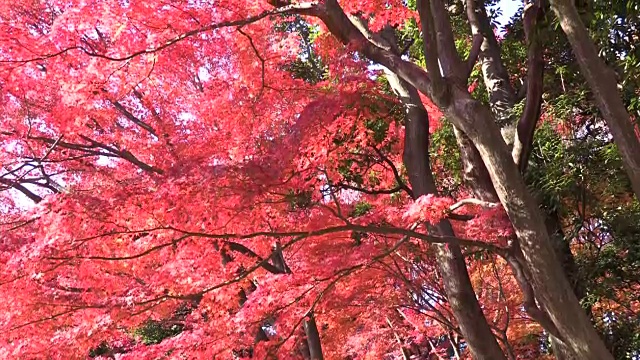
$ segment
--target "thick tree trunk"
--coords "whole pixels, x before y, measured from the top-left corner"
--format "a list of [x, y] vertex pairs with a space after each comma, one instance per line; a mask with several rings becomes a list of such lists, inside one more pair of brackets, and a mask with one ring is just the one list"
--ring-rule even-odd
[[[535, 31], [538, 22], [545, 15], [545, 8], [538, 1], [525, 6], [523, 19], [528, 49], [527, 99], [524, 111], [515, 130], [513, 141], [512, 157], [522, 173], [525, 171], [530, 153], [535, 127], [540, 115], [544, 63], [542, 57], [542, 47]], [[514, 91], [508, 82], [508, 74], [502, 63], [498, 44], [492, 31], [483, 5], [471, 0], [467, 0], [467, 13], [474, 35], [479, 32], [483, 37], [483, 50], [480, 55], [485, 82], [491, 101], [497, 101], [498, 105], [492, 103], [492, 110], [497, 117], [508, 118], [511, 110], [506, 104], [516, 98]], [[546, 215], [547, 229], [551, 237], [552, 242], [566, 275], [573, 285], [574, 292], [579, 300], [585, 296], [584, 291], [575, 280], [575, 263], [570, 249], [565, 240], [557, 214]], [[483, 163], [477, 161], [479, 157], [465, 156], [470, 146], [460, 141], [461, 137], [456, 134], [461, 148], [465, 179], [479, 199], [487, 201], [497, 201], [492, 184], [489, 190], [486, 183], [488, 175]], [[558, 360], [572, 360], [578, 358], [568, 345], [551, 335], [551, 343], [554, 354]], [[510, 127], [509, 123], [503, 123], [502, 127]]]
[[531, 279], [537, 297], [548, 311], [551, 319], [568, 345], [584, 360], [607, 360], [613, 358], [584, 313], [578, 302], [555, 254], [548, 235], [542, 215], [535, 201], [528, 191], [495, 122], [490, 110], [479, 102], [471, 98], [466, 89], [446, 83], [437, 73], [427, 74], [421, 67], [402, 59], [396, 54], [373, 44], [353, 25], [336, 0], [326, 0], [316, 13], [323, 21], [331, 32], [345, 43], [357, 44], [364, 55], [384, 66], [433, 100], [436, 105], [442, 109], [449, 119], [465, 133], [476, 146], [488, 170], [499, 198], [511, 220], [520, 243], [526, 264], [531, 273]]
[[458, 129], [454, 127], [454, 132], [460, 151], [463, 174], [463, 180], [469, 189], [473, 192], [475, 197], [484, 201], [493, 202], [498, 202], [499, 200], [494, 188], [489, 174], [478, 151], [469, 138]]
[[[505, 97], [511, 94], [503, 91], [504, 85], [508, 85], [508, 77], [502, 65], [496, 39], [491, 31], [491, 41], [478, 32], [474, 32], [474, 41], [481, 40], [478, 56], [471, 54], [467, 62], [463, 62], [457, 52], [449, 15], [442, 0], [430, 0], [428, 1], [419, 1], [421, 22], [428, 23], [431, 18], [435, 19], [433, 29], [436, 33], [435, 40], [437, 47], [438, 59], [444, 76], [447, 80], [460, 86], [466, 86], [471, 68], [478, 58], [483, 64], [483, 70], [487, 71], [485, 78], [487, 87], [491, 89], [490, 96], [492, 103], [497, 108], [506, 109]], [[463, 169], [463, 180], [467, 183], [475, 183], [473, 189], [477, 197], [487, 198], [492, 197], [493, 203], [498, 200], [485, 167], [475, 146], [464, 133], [454, 126], [454, 133], [460, 152]], [[425, 48], [425, 54], [434, 49], [428, 50], [429, 38], [424, 38]], [[506, 83], [494, 79], [498, 77], [506, 79]], [[492, 56], [498, 56], [497, 59], [487, 59]], [[484, 17], [488, 24], [488, 18]]]
[[561, 27], [566, 34], [583, 74], [589, 85], [602, 115], [606, 121], [621, 154], [624, 166], [629, 177], [636, 198], [640, 200], [640, 142], [634, 130], [634, 126], [627, 111], [617, 87], [616, 76], [615, 72], [611, 69], [599, 58], [597, 50], [587, 31], [574, 4], [574, 0], [551, 0], [551, 5], [559, 19]]
[[[459, 246], [436, 245], [436, 259], [442, 276], [446, 294], [462, 333], [471, 351], [476, 359], [506, 359], [494, 335], [485, 318], [469, 278], [464, 257]], [[415, 198], [427, 194], [436, 194], [437, 190], [430, 166], [429, 149], [428, 114], [421, 101], [416, 89], [401, 79], [394, 73], [387, 71], [387, 78], [390, 85], [405, 107], [406, 111], [406, 121], [404, 161]], [[384, 31], [378, 34], [373, 34], [369, 31], [365, 21], [358, 18], [351, 18], [353, 23], [370, 41], [394, 54], [399, 55], [399, 51], [393, 31]], [[431, 230], [436, 233], [446, 236], [455, 236], [449, 221], [444, 221]]]
[[[483, 2], [475, 0], [463, 0], [470, 26], [474, 43], [480, 38], [480, 45], [477, 55], [477, 60], [481, 65], [484, 83], [488, 93], [490, 107], [499, 125], [503, 129], [505, 142], [510, 145], [514, 142], [515, 125], [511, 116], [511, 111], [516, 99], [516, 94], [510, 82], [508, 72], [502, 62], [500, 47], [494, 33], [485, 9]], [[455, 135], [460, 150], [463, 169], [463, 180], [473, 190], [476, 197], [488, 201], [497, 202], [498, 198], [485, 167], [476, 148], [464, 133], [456, 128]], [[476, 61], [475, 48], [476, 44], [473, 44], [468, 66], [469, 75]]]
[[[439, 269], [441, 273], [447, 297], [465, 339], [475, 359], [497, 360], [506, 358], [485, 318], [469, 278], [463, 254], [458, 246], [436, 245], [436, 253]], [[387, 76], [391, 85], [407, 108], [404, 160], [415, 197], [437, 192], [429, 161], [428, 116], [427, 112], [420, 100], [417, 90], [391, 73]], [[434, 230], [441, 235], [454, 236], [453, 230], [448, 221], [443, 221]]]
[[[566, 241], [564, 233], [562, 229], [558, 213], [547, 214], [546, 220], [547, 228], [557, 255], [569, 280], [571, 283], [575, 294], [578, 299], [582, 299], [586, 295], [585, 290], [581, 285], [577, 278], [577, 270], [575, 261], [569, 245]], [[557, 360], [576, 360], [580, 359], [567, 344], [551, 335], [550, 338], [553, 353]]]
[[[524, 10], [523, 19], [528, 50], [527, 57], [528, 65], [527, 84], [527, 99], [524, 111], [514, 131], [512, 158], [524, 174], [530, 153], [535, 127], [540, 115], [541, 100], [543, 89], [543, 74], [544, 64], [542, 56], [542, 47], [536, 33], [537, 24], [545, 14], [546, 8], [537, 1], [527, 5]], [[467, 0], [467, 13], [474, 36], [480, 33], [483, 37], [483, 44], [480, 56], [484, 78], [490, 100], [498, 103], [491, 106], [496, 117], [505, 119], [510, 116], [511, 108], [507, 105], [517, 97], [508, 81], [508, 74], [502, 63], [499, 46], [491, 29], [483, 4], [479, 4], [472, 0]], [[460, 135], [456, 134], [461, 149], [465, 180], [479, 199], [494, 202], [498, 199], [492, 184], [487, 185], [488, 173], [479, 156], [469, 156], [471, 146]], [[584, 290], [575, 279], [576, 269], [574, 258], [564, 236], [557, 214], [546, 214], [547, 230], [565, 273], [573, 286], [574, 292], [579, 300], [585, 296]], [[568, 345], [551, 335], [551, 343], [554, 354], [558, 360], [572, 360], [578, 358]], [[509, 123], [503, 123], [503, 127], [511, 127]]]
[[[452, 121], [456, 121], [477, 146], [490, 174], [497, 193], [510, 218], [518, 237], [527, 266], [531, 274], [531, 278], [537, 299], [548, 312], [551, 319], [568, 345], [583, 359], [613, 359], [581, 307], [566, 277], [553, 248], [540, 212], [534, 200], [528, 192], [516, 166], [513, 162], [509, 152], [498, 131], [488, 110], [461, 89], [454, 89], [453, 102], [447, 107], [445, 112]], [[471, 123], [468, 119], [475, 119], [475, 123]]]

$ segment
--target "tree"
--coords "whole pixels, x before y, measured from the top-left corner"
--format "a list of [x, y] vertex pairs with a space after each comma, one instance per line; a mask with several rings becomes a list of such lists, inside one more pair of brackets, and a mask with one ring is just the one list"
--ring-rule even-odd
[[[528, 5], [513, 26], [523, 26], [525, 37], [506, 38], [503, 45], [521, 49], [524, 57], [506, 55], [492, 29], [489, 3], [466, 1], [466, 12], [439, 0], [408, 2], [228, 2], [179, 4], [119, 1], [33, 1], [0, 6], [2, 117], [2, 275], [0, 285], [3, 337], [0, 353], [6, 358], [252, 358], [301, 358], [305, 359], [447, 357], [488, 359], [540, 358], [548, 349], [537, 338], [552, 335], [555, 352], [586, 359], [607, 359], [625, 336], [603, 340], [591, 320], [613, 300], [636, 307], [619, 296], [636, 270], [628, 268], [609, 284], [616, 296], [602, 295], [592, 303], [590, 316], [577, 300], [587, 295], [574, 285], [583, 268], [606, 275], [620, 254], [631, 249], [634, 230], [622, 226], [630, 209], [614, 216], [606, 212], [622, 203], [599, 197], [593, 215], [621, 230], [617, 247], [605, 258], [586, 247], [573, 249], [565, 241], [564, 211], [548, 211], [552, 196], [563, 210], [574, 195], [564, 188], [550, 190], [549, 181], [557, 181], [566, 168], [541, 169], [539, 160], [549, 153], [532, 146], [538, 141], [567, 153], [571, 164], [584, 164], [602, 142], [594, 137], [579, 150], [556, 140], [563, 130], [535, 129], [543, 109], [547, 118], [562, 106], [544, 104], [544, 55], [555, 59], [561, 46], [543, 52], [551, 12], [543, 1]], [[519, 62], [527, 62], [524, 107], [511, 81]], [[604, 167], [625, 178], [619, 162], [602, 161]], [[500, 134], [516, 123], [514, 146]], [[591, 266], [592, 259], [608, 259], [605, 266]], [[602, 183], [584, 181], [584, 188], [599, 188]], [[468, 85], [483, 79], [479, 90]], [[604, 291], [594, 282], [588, 290]]]
[[[640, 142], [633, 123], [619, 93], [615, 73], [599, 58], [597, 50], [590, 38], [587, 29], [580, 18], [580, 14], [572, 1], [551, 1], [554, 10], [558, 16], [560, 23], [572, 46], [579, 64], [594, 94], [599, 108], [614, 136], [620, 150], [636, 196], [640, 199], [640, 159], [637, 155], [640, 151]], [[629, 8], [634, 9], [632, 4]]]

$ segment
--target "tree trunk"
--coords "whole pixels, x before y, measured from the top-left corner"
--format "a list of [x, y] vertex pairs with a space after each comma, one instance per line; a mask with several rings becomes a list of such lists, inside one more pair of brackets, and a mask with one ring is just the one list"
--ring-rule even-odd
[[[445, 245], [436, 245], [436, 253], [438, 266], [442, 276], [446, 294], [462, 333], [475, 359], [482, 360], [493, 360], [506, 359], [496, 339], [485, 318], [469, 278], [464, 257], [459, 246]], [[405, 147], [404, 160], [415, 197], [431, 193], [437, 193], [436, 185], [431, 171], [429, 159], [428, 114], [421, 102], [417, 90], [391, 73], [387, 77], [391, 85], [405, 105], [407, 110], [405, 137]], [[451, 226], [448, 221], [443, 221], [434, 230], [441, 235], [454, 236]]]
[[[535, 31], [538, 23], [546, 13], [546, 7], [537, 2], [526, 5], [523, 15], [524, 27], [528, 49], [527, 99], [524, 112], [514, 132], [512, 157], [522, 173], [525, 171], [530, 153], [534, 130], [540, 114], [544, 64], [542, 56], [542, 47]], [[467, 0], [467, 12], [474, 36], [478, 33], [483, 35], [483, 44], [480, 59], [486, 86], [489, 93], [490, 101], [500, 101], [497, 105], [492, 103], [492, 110], [497, 117], [507, 118], [512, 110], [506, 104], [517, 97], [508, 81], [508, 74], [502, 63], [499, 47], [491, 28], [483, 4], [478, 4], [473, 0]], [[546, 214], [547, 228], [557, 255], [578, 299], [585, 297], [585, 292], [576, 279], [576, 265], [571, 250], [566, 242], [557, 213]], [[486, 180], [489, 176], [483, 163], [477, 157], [465, 155], [470, 147], [456, 134], [461, 150], [466, 184], [471, 187], [477, 197], [481, 200], [495, 202], [497, 197], [492, 185], [489, 190]], [[550, 334], [552, 350], [558, 360], [572, 360], [578, 358], [570, 347]], [[502, 124], [504, 128], [510, 124]]]
[[[455, 245], [434, 245], [436, 249], [436, 258], [443, 281], [446, 294], [462, 333], [471, 351], [476, 359], [506, 359], [494, 335], [485, 318], [471, 283], [460, 247]], [[437, 194], [437, 189], [430, 166], [429, 147], [428, 114], [420, 99], [419, 94], [415, 88], [401, 79], [393, 72], [387, 71], [387, 78], [391, 87], [405, 107], [406, 115], [404, 161], [415, 198], [428, 194]], [[351, 17], [351, 20], [358, 30], [379, 47], [387, 49], [394, 54], [399, 55], [399, 51], [393, 31], [383, 31], [377, 34], [371, 34], [364, 19]], [[455, 236], [449, 221], [444, 221], [431, 230], [435, 233], [447, 236]]]
[[561, 27], [566, 34], [583, 74], [593, 93], [599, 109], [607, 124], [620, 151], [625, 169], [630, 179], [636, 198], [640, 200], [640, 141], [635, 133], [634, 126], [627, 111], [617, 87], [616, 74], [599, 58], [597, 50], [587, 31], [574, 4], [574, 0], [551, 0], [551, 5], [559, 19]]
[[382, 65], [431, 98], [450, 120], [464, 132], [476, 146], [488, 170], [499, 198], [511, 221], [518, 237], [527, 266], [531, 272], [533, 286], [537, 297], [548, 311], [551, 319], [572, 349], [582, 358], [588, 360], [608, 360], [613, 358], [593, 327], [578, 302], [555, 254], [548, 235], [542, 215], [535, 201], [527, 189], [495, 122], [490, 110], [468, 94], [467, 89], [449, 84], [434, 73], [428, 74], [420, 67], [383, 48], [374, 45], [353, 25], [336, 0], [326, 0], [315, 14], [321, 18], [331, 32], [345, 43], [357, 45], [365, 56]]
[[[559, 217], [555, 211], [546, 216], [547, 229], [549, 233], [557, 255], [571, 284], [576, 297], [580, 300], [586, 296], [586, 290], [582, 285], [577, 276], [577, 267], [569, 244], [565, 239], [565, 235], [562, 229]], [[579, 358], [571, 349], [569, 346], [551, 335], [550, 337], [553, 353], [557, 360], [578, 360]], [[587, 315], [590, 312], [586, 311]]]
[[[566, 277], [553, 248], [540, 212], [534, 200], [528, 192], [516, 166], [494, 123], [490, 112], [461, 89], [454, 89], [452, 104], [446, 108], [445, 112], [452, 121], [456, 121], [476, 145], [486, 165], [497, 193], [510, 218], [518, 237], [527, 266], [531, 273], [533, 285], [537, 299], [548, 312], [551, 319], [571, 348], [584, 359], [613, 359], [581, 307]], [[475, 122], [468, 121], [473, 118]]]
[[493, 202], [498, 202], [499, 200], [494, 188], [489, 174], [478, 151], [469, 138], [458, 129], [454, 127], [454, 133], [456, 137], [456, 141], [459, 147], [463, 173], [463, 180], [466, 186], [473, 192], [475, 197], [484, 201]]
[[536, 125], [540, 117], [541, 111], [544, 76], [544, 63], [541, 40], [535, 30], [540, 30], [538, 23], [543, 20], [546, 12], [546, 7], [540, 4], [542, 0], [538, 0], [526, 5], [524, 10], [523, 19], [524, 28], [527, 45], [527, 67], [526, 100], [524, 109], [516, 128], [512, 152], [513, 159], [522, 173], [525, 172], [531, 152]]
[[314, 315], [311, 311], [303, 322], [303, 326], [307, 341], [310, 356], [310, 360], [324, 360], [323, 356], [319, 332], [317, 326]]

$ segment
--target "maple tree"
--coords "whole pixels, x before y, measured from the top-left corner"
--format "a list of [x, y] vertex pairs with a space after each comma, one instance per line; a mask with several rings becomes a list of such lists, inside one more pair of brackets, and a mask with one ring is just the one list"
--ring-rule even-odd
[[[624, 340], [625, 351], [637, 351], [636, 344], [591, 320], [620, 317], [615, 323], [631, 327], [638, 310], [635, 255], [617, 270], [622, 254], [635, 254], [638, 187], [637, 140], [626, 97], [619, 95], [613, 79], [599, 81], [611, 71], [598, 55], [586, 29], [598, 26], [581, 19], [572, 1], [535, 1], [525, 5], [503, 39], [497, 39], [485, 2], [408, 1], [212, 2], [30, 0], [0, 5], [1, 165], [0, 182], [2, 242], [0, 354], [3, 358], [54, 359], [83, 358], [151, 359], [172, 358], [385, 359], [506, 358], [613, 359]], [[562, 136], [592, 128], [573, 116], [578, 96], [549, 83], [547, 61], [557, 70], [575, 56], [591, 90], [614, 139], [565, 140]], [[588, 162], [600, 164], [624, 184], [603, 184], [603, 175]], [[576, 179], [580, 179], [582, 210], [571, 211]], [[567, 222], [578, 219], [581, 227], [570, 243]], [[578, 285], [584, 271], [596, 275], [586, 290]], [[586, 195], [604, 190], [604, 195], [590, 195], [598, 205], [587, 208]], [[513, 76], [527, 79], [519, 95]], [[558, 20], [569, 39], [549, 25]], [[566, 79], [578, 94], [580, 79]], [[581, 117], [598, 120], [597, 111], [592, 110]], [[556, 95], [556, 101], [544, 102], [543, 93]], [[562, 54], [573, 46], [576, 55]]]

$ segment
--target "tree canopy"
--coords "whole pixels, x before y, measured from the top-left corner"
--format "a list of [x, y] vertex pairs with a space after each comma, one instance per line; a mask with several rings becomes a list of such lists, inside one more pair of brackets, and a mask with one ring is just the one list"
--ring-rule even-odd
[[501, 22], [504, 0], [232, 1], [26, 0], [0, 3], [0, 357], [8, 359], [492, 359], [637, 359], [640, 355], [640, 108], [640, 6], [633, 0], [600, 1], [534, 0], [522, 3], [513, 18]]

